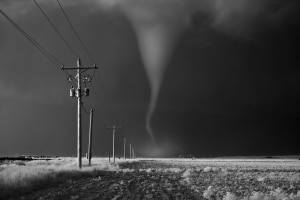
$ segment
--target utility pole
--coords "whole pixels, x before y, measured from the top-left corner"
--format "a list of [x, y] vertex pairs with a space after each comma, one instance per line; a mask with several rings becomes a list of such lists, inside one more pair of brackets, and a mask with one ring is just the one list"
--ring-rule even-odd
[[92, 133], [93, 117], [93, 109], [91, 109], [90, 112], [90, 117], [89, 132], [89, 137], [88, 152], [88, 160], [89, 166], [91, 166], [92, 150]]
[[133, 147], [132, 149], [133, 159], [135, 159], [135, 152]]
[[113, 161], [115, 164], [115, 133], [116, 129], [121, 129], [120, 125], [118, 128], [116, 125], [111, 126], [113, 127], [107, 127], [107, 129], [112, 129], [113, 135]]
[[[77, 98], [77, 162], [78, 168], [82, 168], [82, 137], [81, 112], [81, 106], [82, 102], [81, 99], [83, 95], [82, 92], [81, 86], [82, 82], [88, 81], [89, 82], [91, 81], [91, 77], [87, 76], [82, 76], [82, 73], [90, 69], [95, 69], [96, 71], [97, 67], [95, 63], [92, 67], [81, 67], [81, 62], [79, 57], [77, 60], [77, 67], [69, 67], [65, 68], [63, 64], [61, 70], [77, 70], [77, 74], [76, 74], [75, 78], [77, 81], [77, 89], [75, 90], [73, 86], [70, 90], [70, 96], [72, 97], [76, 96]], [[89, 89], [85, 87], [84, 91], [84, 95], [87, 96], [89, 95]], [[68, 79], [71, 80], [72, 76], [69, 76]]]
[[130, 160], [132, 157], [132, 150], [131, 143], [129, 144], [130, 148]]
[[124, 137], [124, 160], [126, 160], [126, 137]]

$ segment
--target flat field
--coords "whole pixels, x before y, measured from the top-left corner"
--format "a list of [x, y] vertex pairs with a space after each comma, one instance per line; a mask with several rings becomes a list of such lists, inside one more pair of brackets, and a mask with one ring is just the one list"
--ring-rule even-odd
[[87, 166], [87, 160], [83, 158], [83, 166], [82, 170], [76, 169], [76, 158], [54, 158], [49, 160], [17, 161], [2, 161], [0, 167], [0, 199], [217, 199], [232, 200], [236, 199], [251, 200], [300, 200], [300, 160], [296, 159], [185, 159], [138, 159], [130, 160], [116, 159], [116, 164], [109, 163], [107, 158], [92, 158], [92, 166]]

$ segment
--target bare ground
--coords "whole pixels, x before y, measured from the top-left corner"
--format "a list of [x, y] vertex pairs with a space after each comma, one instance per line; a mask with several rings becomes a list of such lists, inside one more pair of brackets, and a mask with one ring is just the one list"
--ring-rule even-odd
[[84, 199], [88, 200], [97, 199], [166, 199], [201, 199], [196, 193], [180, 183], [181, 178], [179, 174], [167, 173], [152, 173], [133, 171], [135, 172], [107, 172], [103, 171], [101, 172], [97, 172], [94, 177], [90, 177], [77, 179], [70, 179], [58, 185], [52, 186], [49, 187], [29, 195], [21, 197], [21, 199], [40, 199], [38, 200], [47, 199]]
[[[215, 196], [210, 197], [214, 199], [224, 196], [227, 192], [233, 192], [240, 196], [249, 196], [253, 192], [262, 192], [267, 193], [275, 189], [279, 188], [284, 192], [291, 194], [300, 191], [300, 169], [271, 168], [264, 171], [260, 171], [256, 169], [241, 169], [230, 171], [224, 171], [220, 168], [216, 171], [204, 172], [203, 167], [199, 171], [191, 165], [177, 164], [172, 164], [156, 161], [139, 161], [137, 162], [127, 162], [120, 164], [121, 171], [97, 171], [91, 175], [84, 177], [70, 178], [59, 183], [50, 185], [43, 189], [27, 195], [11, 198], [14, 199], [22, 199], [26, 200], [37, 199], [85, 199], [89, 200], [94, 199], [180, 199], [203, 199], [203, 193], [210, 185], [215, 188]], [[163, 169], [169, 169], [176, 168], [182, 170], [179, 172], [169, 171]], [[184, 175], [187, 169], [191, 170], [190, 174], [186, 177]], [[260, 181], [259, 177], [270, 177], [272, 174], [271, 178], [266, 178]], [[289, 181], [287, 178], [293, 178]]]

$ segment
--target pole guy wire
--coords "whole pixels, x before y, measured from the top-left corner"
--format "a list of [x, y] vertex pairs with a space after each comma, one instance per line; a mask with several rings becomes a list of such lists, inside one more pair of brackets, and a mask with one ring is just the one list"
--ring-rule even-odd
[[58, 30], [54, 24], [47, 15], [37, 2], [36, 0], [33, 0], [36, 5], [40, 11], [46, 19], [48, 22], [52, 27], [61, 39], [66, 45], [69, 49], [74, 55], [77, 59], [79, 57], [78, 55], [68, 42], [66, 40], [63, 36]]
[[62, 12], [67, 20], [73, 31], [75, 35], [79, 41], [84, 50], [91, 61], [91, 62], [96, 63], [93, 59], [86, 47], [83, 42], [76, 30], [67, 14], [62, 6], [59, 1], [60, 0], [57, 0], [57, 2]]
[[15, 22], [1, 9], [0, 8], [0, 12], [8, 21], [8, 22], [12, 24], [25, 38], [33, 45], [43, 54], [54, 64], [60, 68], [63, 64], [48, 51], [43, 47], [35, 40], [25, 31]]
[[88, 103], [86, 99], [82, 99], [82, 100], [84, 104], [83, 105], [82, 103], [82, 107], [84, 111], [86, 114], [90, 114], [90, 112], [86, 109], [84, 105], [85, 104], [89, 107], [91, 108], [89, 110], [93, 107]]

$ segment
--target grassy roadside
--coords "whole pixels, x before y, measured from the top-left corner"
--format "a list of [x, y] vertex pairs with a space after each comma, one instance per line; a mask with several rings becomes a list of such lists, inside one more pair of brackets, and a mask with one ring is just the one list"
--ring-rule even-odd
[[6, 199], [19, 196], [24, 195], [43, 188], [51, 186], [70, 179], [88, 177], [96, 176], [98, 170], [117, 170], [119, 166], [114, 166], [100, 160], [91, 167], [84, 164], [81, 170], [78, 169], [74, 158], [62, 158], [46, 161], [42, 161], [38, 160], [32, 161], [15, 161], [8, 163], [0, 165], [0, 199]]

